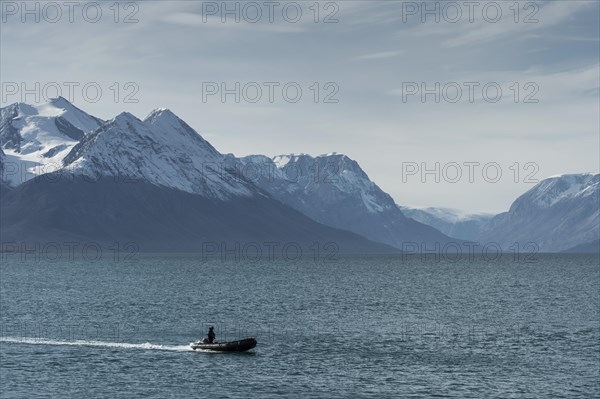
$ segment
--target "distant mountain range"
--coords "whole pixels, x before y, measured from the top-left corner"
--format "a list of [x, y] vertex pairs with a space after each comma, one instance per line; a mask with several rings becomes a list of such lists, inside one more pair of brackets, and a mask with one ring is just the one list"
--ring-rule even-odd
[[598, 240], [600, 236], [600, 174], [565, 174], [544, 179], [514, 201], [508, 211], [497, 215], [487, 214], [462, 214], [457, 210], [442, 208], [418, 208], [399, 207], [405, 215], [426, 224], [433, 226], [449, 236], [485, 243], [493, 242], [498, 243], [501, 247], [512, 251], [516, 248], [522, 250], [525, 246], [543, 252], [598, 252]]
[[484, 213], [466, 214], [456, 209], [428, 207], [429, 208], [419, 208], [400, 206], [400, 209], [404, 215], [427, 225], [432, 226], [448, 236], [471, 241], [477, 241], [489, 222], [496, 214]]
[[345, 155], [333, 153], [316, 157], [303, 154], [271, 157], [255, 155], [240, 158], [219, 152], [191, 127], [167, 109], [156, 109], [143, 120], [124, 112], [108, 122], [89, 115], [61, 97], [45, 104], [36, 106], [18, 103], [0, 109], [0, 230], [2, 243], [35, 243], [73, 241], [94, 241], [108, 245], [114, 242], [134, 241], [143, 250], [168, 251], [201, 251], [216, 244], [225, 248], [274, 242], [282, 245], [293, 242], [308, 251], [333, 243], [337, 251], [371, 253], [397, 252], [408, 242], [429, 247], [450, 242], [489, 240], [508, 246], [515, 242], [537, 241], [543, 251], [560, 251], [598, 240], [598, 175], [569, 175], [545, 180], [518, 199], [507, 213], [494, 216], [485, 214], [463, 215], [453, 210], [437, 208], [418, 209], [398, 206], [393, 199], [372, 181], [356, 162]]

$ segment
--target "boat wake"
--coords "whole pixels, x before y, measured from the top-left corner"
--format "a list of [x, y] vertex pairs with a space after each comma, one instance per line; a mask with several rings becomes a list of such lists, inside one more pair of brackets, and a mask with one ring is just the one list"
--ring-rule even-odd
[[129, 343], [122, 343], [101, 341], [89, 340], [59, 340], [42, 338], [8, 337], [0, 337], [0, 343], [28, 344], [35, 345], [46, 345], [69, 346], [83, 346], [100, 347], [113, 348], [130, 349], [153, 350], [185, 352], [193, 351], [189, 345], [164, 345], [148, 343], [137, 344]]

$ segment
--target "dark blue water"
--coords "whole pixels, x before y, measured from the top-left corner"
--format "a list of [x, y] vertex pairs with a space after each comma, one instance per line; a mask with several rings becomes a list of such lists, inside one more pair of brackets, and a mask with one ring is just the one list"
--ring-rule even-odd
[[[569, 255], [540, 255], [532, 262], [465, 260], [455, 263], [388, 256], [370, 257], [339, 257], [334, 261], [203, 262], [191, 256], [139, 256], [132, 261], [63, 261], [31, 260], [9, 255], [3, 257], [0, 272], [1, 294], [0, 381], [2, 398], [61, 397], [127, 398], [224, 397], [334, 397], [577, 398], [600, 397], [600, 326], [599, 311], [600, 269], [597, 256]], [[205, 333], [209, 324], [216, 325], [218, 340], [257, 336], [259, 344], [253, 351], [241, 354], [216, 354], [191, 351], [187, 345]]]

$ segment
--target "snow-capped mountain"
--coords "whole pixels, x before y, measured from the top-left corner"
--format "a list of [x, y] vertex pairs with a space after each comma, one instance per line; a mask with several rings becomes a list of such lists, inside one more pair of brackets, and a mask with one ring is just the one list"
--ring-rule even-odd
[[490, 213], [466, 213], [457, 209], [432, 207], [420, 208], [401, 206], [400, 208], [404, 215], [427, 225], [432, 226], [448, 236], [466, 240], [477, 240], [487, 224], [495, 215]]
[[[164, 251], [205, 251], [207, 246], [218, 253], [228, 252], [230, 257], [239, 258], [242, 253], [270, 251], [268, 257], [285, 255], [282, 248], [303, 249], [305, 258], [316, 252], [370, 252], [387, 253], [396, 251], [391, 247], [371, 241], [357, 234], [321, 224], [273, 198], [244, 176], [234, 172], [240, 162], [230, 155], [224, 156], [184, 122], [167, 109], [157, 109], [142, 121], [131, 114], [123, 113], [90, 131], [84, 131], [100, 120], [93, 118], [88, 126], [76, 117], [57, 121], [74, 110], [69, 105], [54, 101], [44, 113], [45, 119], [37, 118], [43, 109], [19, 104], [3, 111], [3, 146], [8, 149], [6, 157], [0, 157], [5, 167], [7, 158], [35, 154], [38, 158], [56, 145], [67, 145], [50, 158], [59, 161], [61, 168], [41, 179], [30, 179], [2, 192], [0, 227], [3, 242], [42, 244], [49, 242], [94, 242], [109, 246], [115, 243], [134, 242], [141, 250]], [[74, 126], [82, 132], [70, 138], [62, 126]], [[27, 135], [33, 129], [36, 135]]]
[[372, 240], [382, 242], [401, 249], [404, 243], [445, 243], [453, 240], [431, 227], [404, 216], [391, 197], [377, 186], [360, 167], [357, 162], [342, 154], [333, 153], [314, 157], [305, 154], [295, 155], [281, 155], [271, 158], [260, 155], [253, 155], [239, 159], [244, 166], [254, 165], [255, 183], [281, 202], [307, 215], [320, 223], [358, 233]]
[[62, 165], [62, 158], [88, 133], [99, 127], [103, 121], [84, 112], [63, 98], [59, 97], [41, 105], [34, 106], [22, 103], [16, 103], [0, 109], [0, 147], [5, 151], [5, 178], [9, 184], [15, 186], [37, 175], [46, 173], [59, 169]]
[[564, 202], [575, 201], [586, 198], [597, 198], [600, 180], [600, 175], [589, 174], [568, 174], [553, 176], [543, 180], [530, 190], [517, 199], [511, 207], [511, 211], [518, 211], [523, 207], [531, 207], [541, 209], [547, 209]]
[[63, 160], [65, 167], [72, 173], [89, 177], [106, 176], [127, 181], [142, 181], [207, 197], [223, 199], [238, 196], [250, 196], [258, 194], [256, 188], [250, 183], [238, 178], [223, 166], [225, 157], [188, 125], [170, 111], [165, 109], [157, 109], [142, 121], [129, 113], [122, 113], [81, 140]]
[[564, 250], [600, 239], [600, 174], [566, 174], [545, 179], [514, 201], [508, 212], [502, 213], [492, 219], [480, 237], [480, 241], [495, 241], [507, 248], [517, 243], [521, 246], [531, 242], [542, 251], [555, 252]]

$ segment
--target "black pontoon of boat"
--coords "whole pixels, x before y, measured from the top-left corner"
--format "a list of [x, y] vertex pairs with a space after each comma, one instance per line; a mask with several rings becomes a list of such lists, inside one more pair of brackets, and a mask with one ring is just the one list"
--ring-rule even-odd
[[241, 352], [246, 351], [253, 348], [258, 344], [255, 338], [251, 337], [236, 341], [223, 342], [217, 343], [205, 343], [201, 341], [191, 344], [191, 348], [195, 350], [198, 349], [226, 352]]

